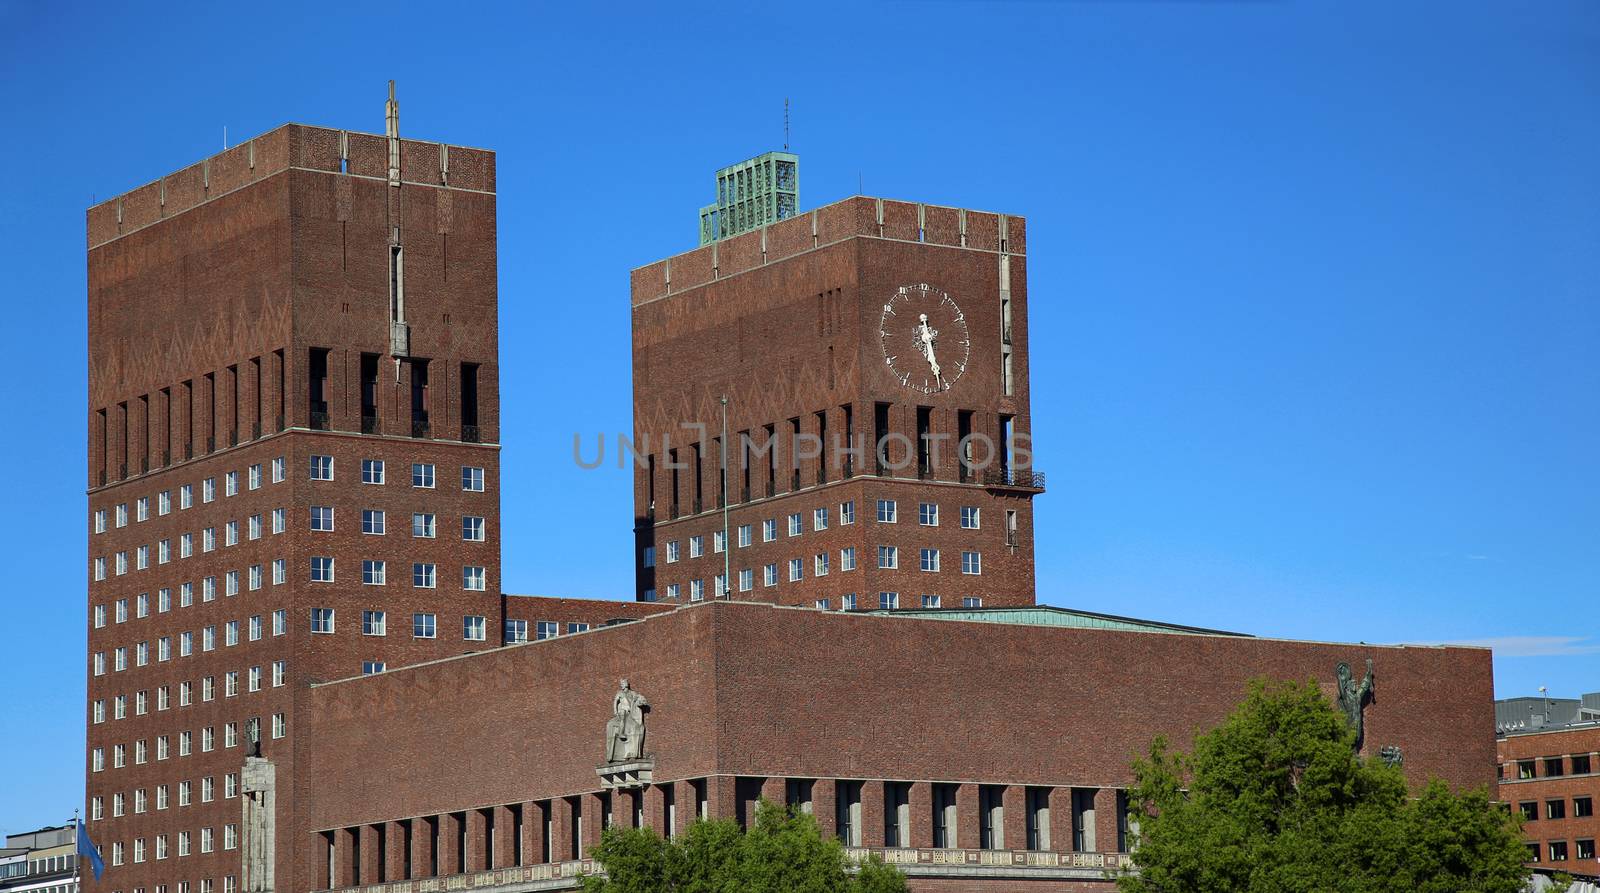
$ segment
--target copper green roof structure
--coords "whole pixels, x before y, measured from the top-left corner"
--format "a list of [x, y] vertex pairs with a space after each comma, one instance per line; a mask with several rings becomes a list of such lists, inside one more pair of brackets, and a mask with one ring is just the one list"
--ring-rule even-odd
[[794, 216], [798, 210], [798, 155], [777, 151], [766, 153], [717, 171], [717, 201], [700, 209], [700, 244], [703, 245]]
[[871, 610], [864, 613], [933, 619], [1041, 626], [1105, 629], [1140, 632], [1238, 637], [1254, 637], [1247, 634], [1139, 619], [1044, 605], [1027, 607], [888, 609]]

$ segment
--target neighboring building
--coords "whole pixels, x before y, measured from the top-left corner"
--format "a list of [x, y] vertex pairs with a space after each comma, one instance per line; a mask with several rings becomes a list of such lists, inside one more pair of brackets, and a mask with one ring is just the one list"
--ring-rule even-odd
[[76, 843], [72, 825], [41, 828], [35, 831], [7, 836], [4, 848], [0, 850], [0, 893], [77, 893], [79, 888], [76, 879]]
[[[108, 864], [93, 893], [301, 893], [387, 884], [386, 891], [570, 889], [605, 822], [679, 830], [696, 815], [747, 819], [758, 795], [808, 809], [857, 853], [874, 850], [907, 869], [915, 890], [1108, 890], [1104, 871], [1125, 865], [1128, 764], [1160, 733], [1179, 746], [1229, 714], [1253, 677], [1322, 678], [1333, 696], [1337, 665], [1373, 662], [1380, 698], [1365, 709], [1366, 753], [1402, 754], [1410, 777], [1473, 787], [1490, 781], [1491, 664], [1488, 650], [1289, 642], [1034, 605], [1031, 498], [1043, 488], [1027, 457], [1026, 250], [1020, 217], [855, 197], [633, 271], [635, 423], [642, 466], [636, 477], [638, 602], [524, 598], [500, 593], [495, 187], [492, 152], [400, 139], [392, 99], [386, 136], [290, 124], [89, 210], [89, 542], [88, 827]], [[725, 394], [736, 469], [723, 544], [717, 466]], [[626, 729], [639, 754], [603, 763], [602, 739]], [[734, 570], [725, 602], [714, 599], [723, 561]], [[679, 422], [704, 423], [713, 433], [680, 439]]]
[[1524, 817], [1523, 833], [1528, 845], [1530, 863], [1542, 871], [1567, 873], [1584, 880], [1600, 880], [1600, 820], [1595, 811], [1600, 799], [1600, 720], [1590, 718], [1591, 707], [1600, 707], [1600, 692], [1577, 699], [1519, 698], [1496, 701], [1498, 744], [1498, 797]]
[[[637, 597], [679, 604], [719, 597], [838, 609], [1013, 606], [1034, 604], [1032, 497], [1043, 490], [1043, 477], [1031, 468], [1025, 225], [1020, 217], [856, 196], [632, 271], [634, 416]], [[726, 447], [729, 556], [724, 556], [721, 461]]]
[[799, 202], [798, 156], [787, 151], [766, 153], [717, 171], [717, 201], [700, 209], [700, 244], [704, 245], [792, 217], [798, 212]]

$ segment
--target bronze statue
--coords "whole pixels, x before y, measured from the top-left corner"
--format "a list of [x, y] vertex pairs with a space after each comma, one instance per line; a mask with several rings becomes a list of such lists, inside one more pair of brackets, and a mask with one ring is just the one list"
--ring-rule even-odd
[[650, 709], [647, 700], [631, 687], [627, 679], [621, 679], [619, 690], [613, 698], [613, 715], [607, 724], [606, 761], [611, 763], [643, 759], [645, 733], [644, 714]]
[[1359, 686], [1355, 683], [1349, 663], [1341, 662], [1336, 666], [1336, 675], [1338, 688], [1338, 704], [1345, 716], [1348, 724], [1355, 732], [1355, 748], [1358, 753], [1363, 745], [1364, 731], [1364, 709], [1367, 703], [1372, 697], [1374, 686], [1373, 661], [1369, 658], [1366, 662], [1366, 674]]

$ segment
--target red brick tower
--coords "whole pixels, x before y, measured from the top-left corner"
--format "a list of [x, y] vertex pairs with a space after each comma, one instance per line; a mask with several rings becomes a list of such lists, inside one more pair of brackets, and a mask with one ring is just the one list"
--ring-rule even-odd
[[398, 138], [398, 114], [391, 95], [387, 136], [289, 124], [90, 209], [87, 215], [89, 328], [89, 829], [106, 859], [108, 875], [87, 889], [156, 893], [230, 893], [241, 889], [238, 786], [250, 720], [260, 721], [263, 755], [277, 766], [278, 876], [287, 879], [298, 714], [308, 683], [500, 645], [495, 158], [487, 151]]
[[[634, 270], [632, 280], [635, 439], [640, 457], [635, 477], [638, 598], [683, 602], [719, 596], [725, 566], [733, 599], [835, 608], [1006, 606], [1034, 604], [1031, 502], [1044, 483], [1031, 467], [1026, 326], [1026, 260], [1023, 218], [858, 196]], [[723, 553], [720, 460], [724, 450], [721, 397], [727, 396], [727, 537], [731, 553]]]

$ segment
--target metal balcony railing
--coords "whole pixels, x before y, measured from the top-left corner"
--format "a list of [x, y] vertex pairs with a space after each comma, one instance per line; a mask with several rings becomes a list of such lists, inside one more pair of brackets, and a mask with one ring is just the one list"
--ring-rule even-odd
[[461, 438], [463, 442], [476, 443], [481, 441], [481, 435], [479, 426], [474, 424], [462, 424]]
[[1041, 472], [1027, 470], [1005, 469], [993, 469], [985, 472], [983, 476], [983, 485], [990, 487], [998, 487], [1035, 490], [1041, 491], [1045, 490], [1045, 475]]

